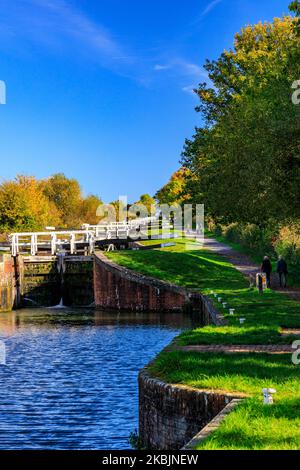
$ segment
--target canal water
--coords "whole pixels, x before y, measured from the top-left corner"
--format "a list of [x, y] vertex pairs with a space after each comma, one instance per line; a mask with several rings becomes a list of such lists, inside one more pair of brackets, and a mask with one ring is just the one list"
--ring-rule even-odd
[[78, 309], [28, 309], [0, 315], [0, 338], [6, 345], [6, 365], [0, 365], [0, 449], [129, 449], [128, 436], [138, 428], [138, 394], [137, 379], [138, 371], [145, 365], [182, 330], [194, 326], [194, 321], [186, 314], [124, 314]]

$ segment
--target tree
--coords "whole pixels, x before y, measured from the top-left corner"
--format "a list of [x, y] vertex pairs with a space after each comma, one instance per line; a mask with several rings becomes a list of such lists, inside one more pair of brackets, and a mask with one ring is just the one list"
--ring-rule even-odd
[[156, 203], [155, 199], [148, 194], [142, 194], [140, 197], [139, 201], [135, 202], [133, 206], [130, 207], [136, 206], [143, 205], [147, 210], [148, 217], [152, 215], [152, 210]]
[[198, 189], [194, 193], [202, 196], [206, 206], [206, 212], [221, 222], [241, 221], [264, 225], [270, 220], [279, 221], [291, 216], [298, 217], [300, 213], [299, 204], [287, 203], [287, 201], [300, 201], [300, 167], [299, 163], [300, 137], [299, 119], [300, 115], [300, 106], [293, 105], [291, 98], [291, 86], [295, 79], [299, 77], [299, 38], [296, 31], [297, 19], [290, 17], [276, 18], [272, 23], [259, 23], [253, 26], [248, 26], [235, 36], [234, 49], [224, 52], [218, 60], [206, 63], [206, 68], [213, 86], [201, 83], [197, 91], [200, 101], [197, 111], [202, 113], [204, 120], [204, 127], [196, 130], [194, 137], [186, 142], [182, 156], [182, 163], [189, 168], [196, 177]]
[[161, 204], [167, 204], [171, 205], [175, 203], [180, 204], [189, 200], [190, 196], [187, 189], [188, 187], [188, 183], [191, 182], [191, 172], [189, 169], [182, 167], [172, 175], [168, 183], [155, 193], [155, 199]]
[[99, 206], [103, 204], [101, 200], [98, 196], [93, 195], [89, 195], [82, 201], [81, 206], [79, 213], [80, 224], [81, 223], [87, 223], [92, 225], [96, 225], [99, 221], [99, 217], [97, 215], [97, 210]]
[[80, 219], [80, 211], [82, 207], [83, 199], [80, 186], [77, 180], [67, 178], [63, 173], [58, 173], [43, 181], [42, 184], [44, 193], [50, 201], [54, 203], [58, 210], [61, 216], [61, 220], [63, 227], [72, 228], [76, 228]]
[[0, 186], [0, 232], [19, 231], [24, 231], [43, 230], [46, 225], [56, 225], [59, 221], [59, 213], [53, 203], [46, 197], [40, 184], [34, 177], [30, 177], [19, 175], [15, 180], [3, 182]]
[[297, 16], [300, 16], [300, 1], [296, 0], [292, 2], [291, 3], [289, 6], [290, 11], [294, 12]]

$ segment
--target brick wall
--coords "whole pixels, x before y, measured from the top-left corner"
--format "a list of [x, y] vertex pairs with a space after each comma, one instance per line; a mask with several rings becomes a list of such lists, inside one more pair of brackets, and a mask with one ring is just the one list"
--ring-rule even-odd
[[94, 269], [94, 287], [95, 305], [104, 309], [114, 309], [127, 311], [172, 312], [187, 310], [200, 312], [201, 324], [207, 325], [212, 323], [218, 325], [224, 324], [224, 320], [214, 307], [210, 299], [199, 293], [162, 281], [133, 272], [112, 262], [102, 253], [95, 254]]
[[186, 444], [224, 408], [232, 399], [237, 398], [237, 395], [228, 395], [199, 390], [184, 386], [167, 384], [159, 380], [149, 376], [146, 368], [139, 373], [139, 435], [143, 445], [146, 449], [161, 450], [177, 450], [182, 448]]
[[14, 282], [14, 269], [13, 260], [10, 255], [0, 255], [0, 312], [9, 311], [13, 308], [15, 295]]
[[94, 283], [95, 305], [102, 308], [132, 311], [157, 311], [161, 312], [180, 311], [187, 308], [201, 309], [201, 298], [190, 293], [185, 289], [145, 276], [137, 274], [117, 265], [106, 258], [102, 253], [98, 253], [95, 257], [94, 270]]

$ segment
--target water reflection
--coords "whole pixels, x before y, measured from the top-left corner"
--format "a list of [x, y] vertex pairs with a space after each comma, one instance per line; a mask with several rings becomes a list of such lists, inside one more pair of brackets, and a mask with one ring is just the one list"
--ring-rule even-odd
[[1, 387], [0, 392], [0, 449], [128, 449], [127, 437], [138, 425], [137, 372], [177, 334], [184, 328], [189, 328], [197, 324], [197, 320], [181, 314], [130, 314], [85, 310], [70, 310], [28, 309], [0, 315], [0, 339], [5, 341], [7, 352], [7, 364], [0, 366]]

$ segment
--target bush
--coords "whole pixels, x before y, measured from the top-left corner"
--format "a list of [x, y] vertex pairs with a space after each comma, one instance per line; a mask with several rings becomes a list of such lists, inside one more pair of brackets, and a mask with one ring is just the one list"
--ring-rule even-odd
[[223, 236], [228, 242], [240, 244], [243, 247], [259, 256], [269, 255], [274, 257], [275, 253], [273, 243], [276, 238], [277, 226], [271, 226], [263, 229], [253, 224], [248, 224], [232, 223], [226, 226], [223, 226], [210, 222], [210, 229], [214, 234], [216, 236]]
[[274, 244], [275, 249], [277, 254], [283, 256], [287, 263], [295, 267], [300, 268], [300, 221], [284, 226], [280, 229], [278, 238]]

